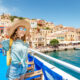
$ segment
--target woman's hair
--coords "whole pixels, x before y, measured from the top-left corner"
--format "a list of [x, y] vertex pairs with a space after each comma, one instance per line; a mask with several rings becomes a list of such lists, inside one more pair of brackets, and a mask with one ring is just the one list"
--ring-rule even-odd
[[[16, 31], [17, 33], [18, 28], [21, 27], [19, 26], [13, 31], [15, 32], [11, 35], [10, 39], [11, 38], [14, 40], [16, 40], [20, 38], [18, 37]], [[21, 39], [21, 40], [26, 41], [26, 33]], [[22, 27], [23, 27], [25, 26], [21, 26]]]

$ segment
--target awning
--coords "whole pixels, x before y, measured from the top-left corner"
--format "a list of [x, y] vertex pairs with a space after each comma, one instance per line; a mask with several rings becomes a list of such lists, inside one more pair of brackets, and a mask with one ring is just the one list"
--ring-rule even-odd
[[58, 44], [64, 44], [75, 43], [80, 43], [80, 41], [63, 41]]

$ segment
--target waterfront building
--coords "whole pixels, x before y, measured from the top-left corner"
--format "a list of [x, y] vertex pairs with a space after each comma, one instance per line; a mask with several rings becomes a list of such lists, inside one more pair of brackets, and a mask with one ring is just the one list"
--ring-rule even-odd
[[50, 41], [52, 38], [51, 36], [50, 36], [53, 31], [52, 29], [41, 29], [40, 34], [41, 32], [42, 37], [43, 35], [45, 39], [44, 45], [45, 43], [45, 46], [49, 45]]
[[77, 33], [75, 32], [67, 32], [65, 35], [65, 40], [68, 41], [77, 41], [78, 40], [77, 35]]
[[8, 14], [4, 14], [0, 15], [0, 34], [3, 34], [1, 33], [6, 34], [6, 30], [8, 26], [9, 27], [11, 24], [10, 15]]
[[68, 31], [67, 32], [65, 36], [67, 38], [64, 40], [69, 41], [78, 41], [77, 32], [76, 34], [76, 29], [72, 27], [64, 27], [64, 30]]
[[35, 46], [33, 47], [46, 46], [50, 43], [48, 42], [53, 38], [50, 39], [49, 35], [53, 32], [52, 31], [51, 29], [46, 30], [48, 29], [40, 29], [40, 31], [36, 30], [38, 29], [32, 28], [30, 34], [31, 34], [31, 38], [32, 44]]
[[42, 27], [45, 26], [46, 22], [45, 20], [37, 20], [37, 22], [38, 26]]
[[79, 28], [77, 29], [76, 30], [77, 35], [78, 37], [79, 42], [80, 40], [80, 28]]
[[48, 28], [53, 30], [54, 32], [54, 29], [55, 25], [51, 22], [46, 22], [46, 27], [48, 27]]
[[35, 47], [45, 46], [46, 44], [45, 43], [45, 39], [43, 35], [42, 37], [40, 33], [36, 33], [38, 34], [33, 34], [35, 35], [31, 38], [32, 42], [32, 46]]
[[31, 25], [31, 28], [37, 28], [37, 20], [33, 19], [29, 21]]
[[67, 30], [69, 32], [76, 32], [76, 29], [73, 27], [64, 27], [64, 30]]
[[62, 31], [64, 28], [64, 27], [61, 23], [60, 25], [56, 25], [54, 28], [54, 32], [58, 31]]
[[50, 35], [53, 39], [57, 39], [59, 42], [68, 41], [78, 41], [77, 34], [77, 33], [73, 31], [69, 31], [65, 29], [62, 29], [64, 30], [53, 32], [55, 33], [51, 33]]
[[8, 19], [9, 21], [10, 17], [10, 14], [6, 14], [2, 13], [4, 14], [0, 15], [0, 20], [3, 19]]
[[4, 28], [0, 30], [5, 34], [6, 34], [6, 30], [8, 26], [9, 27], [11, 25], [11, 21], [6, 19], [4, 20], [2, 20], [1, 18], [0, 23], [1, 28]]

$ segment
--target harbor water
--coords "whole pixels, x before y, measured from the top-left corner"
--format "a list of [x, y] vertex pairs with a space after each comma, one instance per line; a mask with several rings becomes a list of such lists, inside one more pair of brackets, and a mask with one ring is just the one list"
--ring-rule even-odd
[[[71, 64], [80, 68], [80, 50], [68, 50], [64, 51], [58, 51], [50, 52], [46, 52], [45, 54], [57, 59], [64, 61]], [[52, 60], [50, 60], [38, 55], [39, 57], [52, 64], [66, 72], [75, 77], [79, 79], [80, 80], [80, 74], [73, 71], [61, 65], [51, 61]]]

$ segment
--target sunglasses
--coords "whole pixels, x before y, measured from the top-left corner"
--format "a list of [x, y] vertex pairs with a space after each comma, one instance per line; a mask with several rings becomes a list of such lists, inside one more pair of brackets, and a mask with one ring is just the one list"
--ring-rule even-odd
[[21, 27], [18, 28], [22, 31], [24, 30], [25, 31], [28, 29]]

